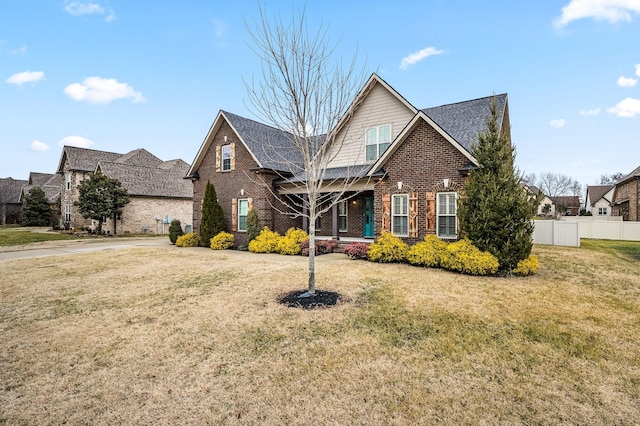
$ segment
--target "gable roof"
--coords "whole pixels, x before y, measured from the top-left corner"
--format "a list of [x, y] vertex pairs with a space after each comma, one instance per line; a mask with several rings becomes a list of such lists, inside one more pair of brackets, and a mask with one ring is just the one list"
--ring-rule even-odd
[[420, 110], [429, 117], [466, 150], [470, 152], [471, 144], [477, 141], [479, 133], [485, 130], [486, 119], [490, 114], [490, 110], [493, 100], [495, 99], [498, 116], [498, 129], [502, 129], [502, 126], [507, 105], [507, 94], [501, 94], [492, 96], [429, 108]]
[[112, 178], [117, 178], [130, 195], [158, 197], [187, 198], [193, 198], [193, 186], [190, 182], [183, 179], [189, 167], [187, 163], [181, 160], [173, 160], [173, 167], [150, 167], [143, 165], [103, 161], [99, 162], [95, 170], [99, 171]]
[[603, 186], [587, 186], [587, 197], [591, 202], [591, 207], [593, 207], [597, 201], [604, 198], [608, 202], [612, 201], [603, 197], [615, 186], [611, 185], [605, 185]]
[[21, 201], [21, 196], [23, 188], [28, 184], [28, 180], [17, 180], [10, 177], [6, 178], [0, 178], [0, 204], [19, 204]]
[[553, 202], [556, 206], [563, 206], [567, 208], [578, 208], [579, 210], [580, 205], [579, 196], [556, 196], [551, 198]]
[[63, 169], [65, 160], [68, 162], [70, 170], [89, 172], [94, 172], [97, 162], [102, 161], [114, 161], [123, 155], [116, 153], [69, 146], [64, 145], [57, 171], [57, 173], [63, 173]]
[[639, 166], [630, 173], [616, 182], [615, 184], [616, 186], [626, 182], [634, 178], [639, 178], [640, 176], [640, 166]]

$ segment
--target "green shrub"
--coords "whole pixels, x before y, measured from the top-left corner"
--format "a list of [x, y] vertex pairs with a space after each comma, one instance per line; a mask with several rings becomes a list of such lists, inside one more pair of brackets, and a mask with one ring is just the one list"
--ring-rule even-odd
[[523, 276], [534, 275], [532, 274], [536, 273], [539, 267], [539, 262], [535, 255], [530, 255], [529, 257], [519, 262], [513, 272], [514, 275]]
[[172, 244], [175, 244], [178, 237], [184, 235], [183, 229], [182, 229], [180, 221], [177, 219], [173, 219], [169, 227], [169, 237]]
[[249, 243], [248, 247], [250, 252], [255, 253], [273, 253], [277, 252], [278, 244], [279, 239], [282, 238], [277, 232], [269, 230], [269, 228], [265, 226], [257, 237]]
[[367, 259], [367, 253], [369, 249], [369, 244], [365, 243], [353, 242], [349, 244], [343, 249], [345, 254], [352, 259]]
[[228, 249], [233, 247], [234, 243], [234, 235], [223, 231], [211, 238], [210, 243], [210, 248], [216, 250], [223, 250]]
[[446, 269], [472, 275], [487, 275], [494, 274], [498, 271], [499, 264], [498, 260], [495, 256], [488, 252], [483, 252], [473, 245], [469, 239], [463, 239], [447, 245], [444, 255], [441, 259], [441, 266]]
[[175, 245], [178, 247], [200, 247], [200, 236], [196, 233], [187, 233], [177, 238]]
[[247, 213], [246, 224], [246, 244], [247, 244], [254, 240], [260, 233], [262, 229], [262, 225], [261, 225], [257, 211], [255, 208], [251, 208]]
[[436, 268], [440, 267], [442, 255], [446, 255], [447, 242], [440, 239], [434, 235], [429, 235], [425, 237], [424, 241], [418, 243], [411, 247], [407, 255], [407, 260], [411, 265], [430, 267]]
[[382, 263], [402, 262], [406, 261], [406, 257], [409, 250], [408, 245], [399, 238], [388, 232], [383, 231], [380, 237], [369, 248], [367, 255], [369, 260]]
[[309, 235], [304, 231], [300, 229], [294, 228], [289, 228], [284, 236], [279, 238], [277, 245], [277, 252], [281, 254], [288, 255], [295, 255], [300, 254], [301, 250], [301, 243], [304, 241], [309, 239]]

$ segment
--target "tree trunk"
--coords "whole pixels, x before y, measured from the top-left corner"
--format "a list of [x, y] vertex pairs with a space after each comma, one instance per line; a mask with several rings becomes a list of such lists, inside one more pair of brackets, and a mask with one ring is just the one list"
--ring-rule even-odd
[[308, 293], [311, 295], [315, 294], [315, 221], [310, 219], [309, 234], [309, 258], [308, 271], [309, 275], [308, 280]]

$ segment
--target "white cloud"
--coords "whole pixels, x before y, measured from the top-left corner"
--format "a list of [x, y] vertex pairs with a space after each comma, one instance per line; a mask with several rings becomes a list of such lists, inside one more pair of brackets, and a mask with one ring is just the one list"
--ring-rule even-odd
[[636, 79], [624, 77], [622, 76], [618, 78], [617, 82], [618, 86], [625, 87], [633, 87], [636, 85], [637, 81]]
[[444, 50], [440, 50], [434, 47], [428, 47], [417, 52], [411, 54], [403, 58], [399, 67], [400, 69], [405, 70], [410, 66], [430, 56], [437, 55], [444, 53]]
[[601, 110], [598, 106], [597, 108], [595, 108], [587, 110], [582, 110], [580, 111], [580, 115], [585, 116], [594, 116], [599, 114]]
[[561, 16], [556, 19], [554, 23], [557, 28], [561, 28], [569, 24], [571, 21], [588, 18], [593, 18], [597, 20], [604, 20], [613, 23], [620, 21], [626, 21], [628, 22], [632, 20], [632, 13], [640, 13], [640, 1], [636, 0], [571, 0], [567, 5], [563, 7]]
[[625, 99], [617, 103], [615, 107], [609, 108], [607, 111], [611, 114], [613, 114], [619, 117], [633, 117], [636, 115], [640, 115], [640, 99], [629, 98], [625, 98]]
[[80, 1], [72, 1], [66, 0], [64, 9], [69, 13], [74, 16], [90, 15], [95, 14], [107, 14], [105, 21], [112, 22], [115, 18], [115, 14], [114, 10], [110, 8], [106, 9], [99, 3], [86, 2]]
[[566, 120], [564, 119], [554, 119], [556, 120], [551, 120], [549, 123], [551, 127], [557, 128], [561, 128], [565, 126], [566, 124]]
[[60, 140], [58, 143], [59, 146], [71, 146], [83, 148], [88, 148], [95, 144], [93, 141], [83, 137], [77, 136], [67, 136]]
[[135, 102], [144, 102], [145, 100], [141, 93], [134, 90], [134, 88], [125, 83], [120, 83], [115, 79], [107, 79], [96, 76], [84, 79], [83, 83], [74, 83], [66, 87], [64, 91], [69, 97], [77, 101], [86, 101], [92, 103], [109, 103], [115, 100], [120, 99], [130, 98]]
[[49, 150], [49, 146], [45, 143], [37, 140], [34, 140], [30, 145], [30, 149], [34, 151], [41, 152], [47, 151]]
[[11, 84], [21, 85], [25, 83], [36, 83], [44, 78], [44, 72], [39, 71], [35, 72], [26, 71], [11, 75], [5, 82]]

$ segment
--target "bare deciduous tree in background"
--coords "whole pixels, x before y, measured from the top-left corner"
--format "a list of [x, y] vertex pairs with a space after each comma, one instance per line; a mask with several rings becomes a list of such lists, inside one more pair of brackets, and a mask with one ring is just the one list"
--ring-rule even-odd
[[[321, 214], [330, 210], [360, 177], [356, 167], [337, 178], [326, 174], [330, 163], [339, 152], [343, 141], [336, 138], [336, 129], [352, 112], [349, 108], [357, 91], [364, 82], [365, 73], [356, 71], [356, 56], [346, 64], [335, 58], [336, 44], [330, 44], [327, 27], [321, 24], [317, 30], [310, 30], [304, 11], [298, 12], [294, 11], [289, 21], [284, 21], [280, 18], [269, 18], [265, 10], [261, 7], [260, 18], [252, 26], [247, 25], [254, 44], [253, 49], [262, 62], [262, 81], [256, 84], [253, 80], [246, 83], [252, 110], [262, 121], [288, 135], [295, 152], [267, 149], [273, 160], [286, 165], [291, 173], [303, 178], [289, 182], [303, 192], [305, 197], [275, 197], [297, 216], [307, 217], [309, 221], [309, 274], [307, 295], [313, 295], [315, 291], [315, 223]], [[264, 144], [268, 145], [272, 142], [265, 139]]]

